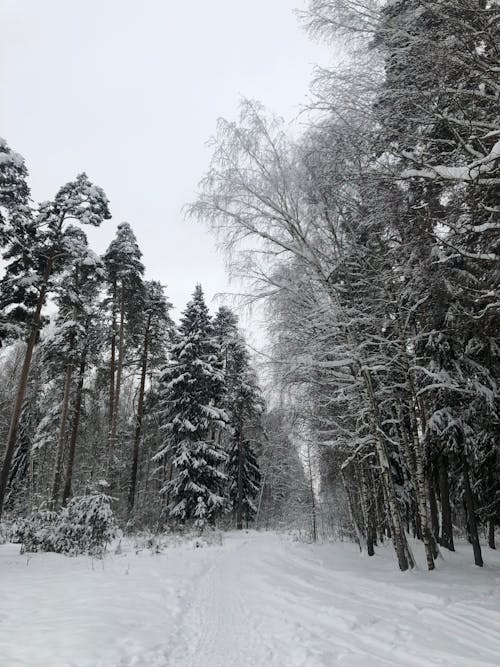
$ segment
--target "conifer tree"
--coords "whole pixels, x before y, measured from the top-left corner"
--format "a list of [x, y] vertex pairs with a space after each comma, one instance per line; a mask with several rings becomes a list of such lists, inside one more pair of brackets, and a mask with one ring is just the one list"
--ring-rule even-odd
[[126, 335], [132, 333], [133, 327], [137, 320], [135, 316], [142, 308], [143, 292], [144, 288], [142, 278], [144, 267], [140, 260], [142, 255], [133, 231], [129, 223], [125, 222], [118, 225], [116, 236], [113, 240], [104, 256], [104, 261], [107, 273], [110, 292], [111, 322], [111, 338], [109, 396], [108, 411], [109, 423], [108, 446], [108, 473], [112, 472], [119, 420], [120, 398], [125, 350], [125, 343]]
[[29, 376], [30, 367], [34, 349], [38, 336], [42, 313], [47, 294], [51, 288], [51, 278], [63, 263], [66, 253], [64, 242], [69, 221], [73, 221], [98, 227], [103, 220], [109, 218], [108, 201], [102, 189], [92, 184], [83, 172], [73, 181], [62, 187], [53, 200], [41, 204], [36, 216], [37, 240], [35, 251], [40, 260], [39, 265], [40, 269], [34, 276], [33, 282], [37, 290], [37, 296], [29, 330], [25, 355], [13, 408], [0, 481], [0, 516], [2, 510], [11, 463], [16, 441], [18, 427]]
[[[55, 322], [55, 333], [44, 346], [47, 362], [51, 367], [51, 375], [54, 379], [58, 374], [62, 380], [62, 396], [56, 444], [56, 450], [51, 497], [51, 505], [57, 506], [62, 480], [62, 463], [69, 427], [71, 401], [74, 372], [78, 366], [78, 386], [82, 382], [85, 369], [85, 361], [88, 350], [89, 322], [100, 285], [104, 277], [102, 262], [88, 246], [86, 236], [80, 228], [69, 227], [64, 240], [66, 251], [66, 267], [59, 275], [55, 289], [58, 312]], [[66, 478], [66, 483], [71, 478], [76, 440], [72, 440]], [[81, 399], [77, 388], [75, 408], [76, 412]]]
[[156, 281], [147, 281], [144, 285], [144, 300], [142, 309], [140, 313], [141, 322], [138, 328], [138, 335], [142, 336], [140, 360], [140, 375], [132, 453], [132, 462], [127, 509], [128, 517], [132, 513], [134, 506], [138, 473], [139, 453], [143, 424], [146, 381], [146, 375], [152, 363], [157, 369], [159, 364], [165, 361], [166, 350], [174, 328], [169, 312], [171, 305], [167, 300], [162, 285]]
[[257, 431], [257, 419], [262, 410], [263, 404], [257, 384], [256, 378], [250, 364], [250, 357], [243, 338], [237, 327], [238, 321], [234, 313], [226, 307], [221, 307], [216, 315], [214, 326], [220, 349], [226, 388], [224, 399], [224, 406], [229, 418], [231, 430], [227, 433], [229, 456], [226, 470], [228, 475], [229, 493], [236, 519], [236, 525], [239, 530], [243, 527], [243, 517], [247, 523], [254, 515], [256, 511], [255, 501], [259, 492], [260, 476], [258, 462], [249, 437], [250, 430]]
[[0, 250], [6, 266], [0, 285], [0, 347], [5, 339], [15, 337], [23, 333], [22, 327], [29, 315], [29, 308], [36, 299], [36, 292], [31, 286], [34, 263], [33, 251], [36, 244], [37, 233], [29, 203], [29, 188], [26, 181], [27, 171], [23, 158], [9, 148], [6, 142], [0, 138]]
[[212, 524], [228, 504], [224, 494], [227, 477], [221, 468], [227, 457], [216, 437], [217, 431], [227, 427], [227, 415], [221, 407], [224, 389], [223, 375], [211, 319], [204, 298], [201, 286], [197, 284], [192, 298], [184, 311], [175, 342], [171, 350], [171, 359], [161, 379], [161, 402], [164, 445], [154, 458], [158, 461], [170, 461], [173, 468], [172, 480], [167, 481], [163, 491], [167, 499], [166, 513], [169, 518], [180, 523], [195, 522], [201, 528], [208, 523]]

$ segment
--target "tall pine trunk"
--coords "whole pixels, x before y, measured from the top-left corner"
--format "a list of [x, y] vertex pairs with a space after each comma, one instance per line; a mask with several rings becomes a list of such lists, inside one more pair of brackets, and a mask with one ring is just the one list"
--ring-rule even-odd
[[24, 358], [15, 401], [10, 423], [7, 439], [3, 465], [0, 480], [0, 518], [1, 518], [13, 454], [15, 447], [21, 414], [27, 387], [34, 348], [37, 340], [41, 319], [41, 312], [45, 301], [49, 280], [52, 272], [54, 257], [49, 257], [43, 274], [41, 287], [31, 325]]
[[59, 425], [53, 481], [51, 496], [51, 506], [54, 510], [57, 506], [62, 474], [62, 465], [66, 433], [67, 420], [69, 411], [69, 403], [71, 384], [73, 370], [73, 366], [70, 362], [66, 368], [62, 405], [60, 421]]
[[125, 303], [124, 298], [125, 290], [123, 281], [120, 288], [120, 318], [119, 331], [118, 358], [116, 372], [115, 392], [114, 396], [110, 438], [109, 445], [109, 451], [108, 470], [111, 475], [113, 465], [113, 458], [116, 445], [117, 434], [119, 413], [119, 405], [120, 401], [121, 385], [123, 366], [124, 340]]
[[78, 376], [78, 380], [75, 398], [75, 405], [71, 433], [66, 474], [62, 502], [63, 506], [66, 504], [71, 494], [72, 477], [73, 471], [76, 448], [81, 410], [83, 392], [84, 378], [86, 366], [87, 346], [85, 346], [81, 356]]
[[109, 379], [108, 417], [109, 424], [108, 433], [108, 462], [111, 446], [111, 436], [114, 411], [115, 384], [116, 366], [116, 326], [117, 328], [116, 314], [117, 284], [116, 286], [116, 279], [113, 283], [112, 302], [112, 323], [111, 346], [110, 358]]
[[134, 507], [137, 480], [138, 466], [139, 450], [144, 412], [144, 401], [148, 354], [149, 342], [149, 334], [150, 318], [148, 318], [144, 337], [143, 350], [141, 364], [141, 375], [135, 428], [133, 446], [133, 453], [127, 512], [129, 519]]

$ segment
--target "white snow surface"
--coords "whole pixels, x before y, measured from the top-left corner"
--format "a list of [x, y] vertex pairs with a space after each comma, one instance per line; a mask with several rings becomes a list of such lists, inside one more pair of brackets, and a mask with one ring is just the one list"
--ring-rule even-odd
[[52, 554], [19, 555], [19, 545], [0, 545], [0, 666], [5, 667], [249, 667], [417, 666], [484, 667], [500, 665], [500, 555], [485, 549], [486, 568], [480, 569], [471, 564], [470, 548], [462, 545], [456, 554], [446, 554], [435, 572], [398, 572], [390, 548], [383, 548], [374, 558], [360, 556], [354, 545], [340, 543], [316, 546], [293, 542], [282, 535], [251, 532], [225, 534], [222, 546], [195, 548], [192, 542], [153, 555], [148, 549], [137, 553], [128, 545], [121, 554], [110, 553], [103, 561]]

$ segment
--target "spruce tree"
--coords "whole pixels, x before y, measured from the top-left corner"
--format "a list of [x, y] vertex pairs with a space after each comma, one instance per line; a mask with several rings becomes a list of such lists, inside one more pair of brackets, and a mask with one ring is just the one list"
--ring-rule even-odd
[[229, 456], [226, 470], [228, 475], [229, 495], [235, 515], [237, 528], [242, 529], [244, 517], [247, 523], [253, 518], [256, 511], [255, 501], [259, 492], [260, 476], [258, 462], [249, 436], [251, 431], [257, 431], [258, 416], [262, 410], [263, 404], [255, 375], [251, 367], [249, 354], [242, 335], [239, 331], [237, 317], [229, 308], [221, 307], [216, 315], [214, 326], [219, 345], [226, 386], [224, 406], [229, 418], [230, 430], [227, 434]]
[[154, 458], [158, 461], [170, 461], [172, 468], [172, 477], [163, 488], [166, 499], [166, 513], [169, 518], [180, 523], [195, 522], [201, 529], [208, 522], [212, 525], [228, 504], [225, 497], [226, 475], [221, 468], [227, 457], [216, 437], [217, 432], [226, 428], [227, 416], [221, 406], [224, 389], [224, 380], [212, 323], [204, 298], [201, 286], [197, 284], [192, 299], [185, 309], [171, 353], [171, 358], [161, 379], [161, 402], [164, 445]]

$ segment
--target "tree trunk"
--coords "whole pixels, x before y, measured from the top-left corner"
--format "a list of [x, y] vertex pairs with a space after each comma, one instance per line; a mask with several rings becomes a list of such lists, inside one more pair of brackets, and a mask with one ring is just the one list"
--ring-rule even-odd
[[109, 446], [108, 474], [111, 474], [112, 469], [113, 457], [116, 444], [117, 431], [118, 423], [122, 373], [123, 367], [124, 335], [124, 320], [125, 314], [124, 291], [124, 286], [122, 282], [120, 290], [120, 319], [119, 332], [118, 359], [116, 373], [115, 392], [113, 402], [113, 408]]
[[243, 528], [243, 452], [243, 436], [241, 422], [238, 427], [237, 437], [238, 457], [237, 487], [237, 495], [236, 518], [237, 529], [240, 530]]
[[495, 524], [494, 522], [491, 518], [488, 523], [488, 544], [489, 548], [494, 549], [496, 549], [495, 540]]
[[439, 481], [441, 504], [441, 524], [440, 545], [451, 551], [455, 551], [454, 547], [452, 517], [452, 513], [450, 499], [448, 472], [448, 461], [446, 457], [441, 457], [439, 464]]
[[307, 448], [307, 456], [309, 476], [310, 495], [311, 507], [312, 533], [313, 542], [317, 542], [317, 526], [316, 507], [314, 490], [313, 483], [312, 466], [311, 462], [310, 447], [310, 443], [308, 443]]
[[430, 511], [431, 529], [434, 536], [435, 541], [438, 541], [439, 533], [439, 521], [438, 512], [434, 482], [434, 476], [428, 479], [428, 490]]
[[62, 474], [62, 465], [65, 441], [67, 421], [69, 409], [69, 401], [73, 367], [72, 363], [69, 363], [66, 368], [61, 415], [58, 433], [58, 437], [56, 449], [56, 456], [52, 489], [51, 496], [51, 505], [52, 509], [56, 509], [59, 493]]
[[409, 567], [413, 568], [415, 564], [414, 558], [408, 543], [404, 530], [393, 481], [386, 445], [381, 435], [382, 431], [380, 424], [380, 417], [378, 408], [373, 389], [370, 373], [366, 369], [362, 371], [370, 404], [372, 417], [372, 429], [375, 445], [375, 449], [381, 470], [381, 477], [390, 516], [392, 538], [399, 566], [402, 571], [406, 571]]
[[480, 544], [479, 540], [477, 520], [475, 510], [475, 504], [470, 482], [469, 470], [469, 466], [467, 461], [464, 456], [463, 465], [464, 486], [465, 496], [465, 502], [466, 506], [470, 537], [473, 549], [475, 566], [483, 567], [483, 562]]
[[141, 365], [141, 375], [139, 391], [137, 412], [133, 446], [133, 454], [131, 474], [128, 500], [127, 515], [129, 519], [131, 516], [134, 506], [138, 467], [139, 450], [142, 428], [142, 424], [144, 412], [144, 401], [149, 341], [149, 331], [150, 319], [149, 317], [146, 327], [144, 338], [143, 351]]
[[351, 493], [347, 479], [343, 468], [341, 468], [341, 474], [347, 500], [349, 513], [356, 535], [358, 541], [358, 545], [361, 552], [362, 552], [367, 548], [365, 536], [358, 523], [356, 515], [353, 501]]
[[65, 482], [62, 501], [63, 506], [66, 504], [71, 494], [71, 490], [72, 478], [76, 448], [81, 410], [83, 391], [84, 378], [86, 366], [87, 349], [86, 345], [81, 356], [75, 400], [75, 406], [71, 433]]
[[368, 486], [366, 476], [366, 471], [363, 463], [360, 463], [359, 466], [361, 482], [360, 485], [360, 495], [363, 518], [364, 518], [367, 552], [368, 556], [374, 556], [374, 534], [371, 522], [370, 502], [369, 497]]
[[112, 324], [111, 347], [110, 369], [109, 388], [108, 409], [109, 430], [108, 433], [108, 448], [111, 435], [112, 425], [114, 410], [115, 380], [116, 364], [116, 279], [113, 283], [112, 304]]
[[14, 407], [11, 418], [9, 430], [7, 438], [4, 459], [0, 481], [0, 519], [2, 515], [3, 505], [7, 487], [12, 459], [16, 442], [18, 428], [26, 391], [34, 348], [36, 343], [41, 319], [41, 312], [45, 301], [49, 279], [51, 275], [54, 258], [50, 257], [47, 261], [44, 271], [41, 287], [36, 306], [31, 325], [17, 392]]

